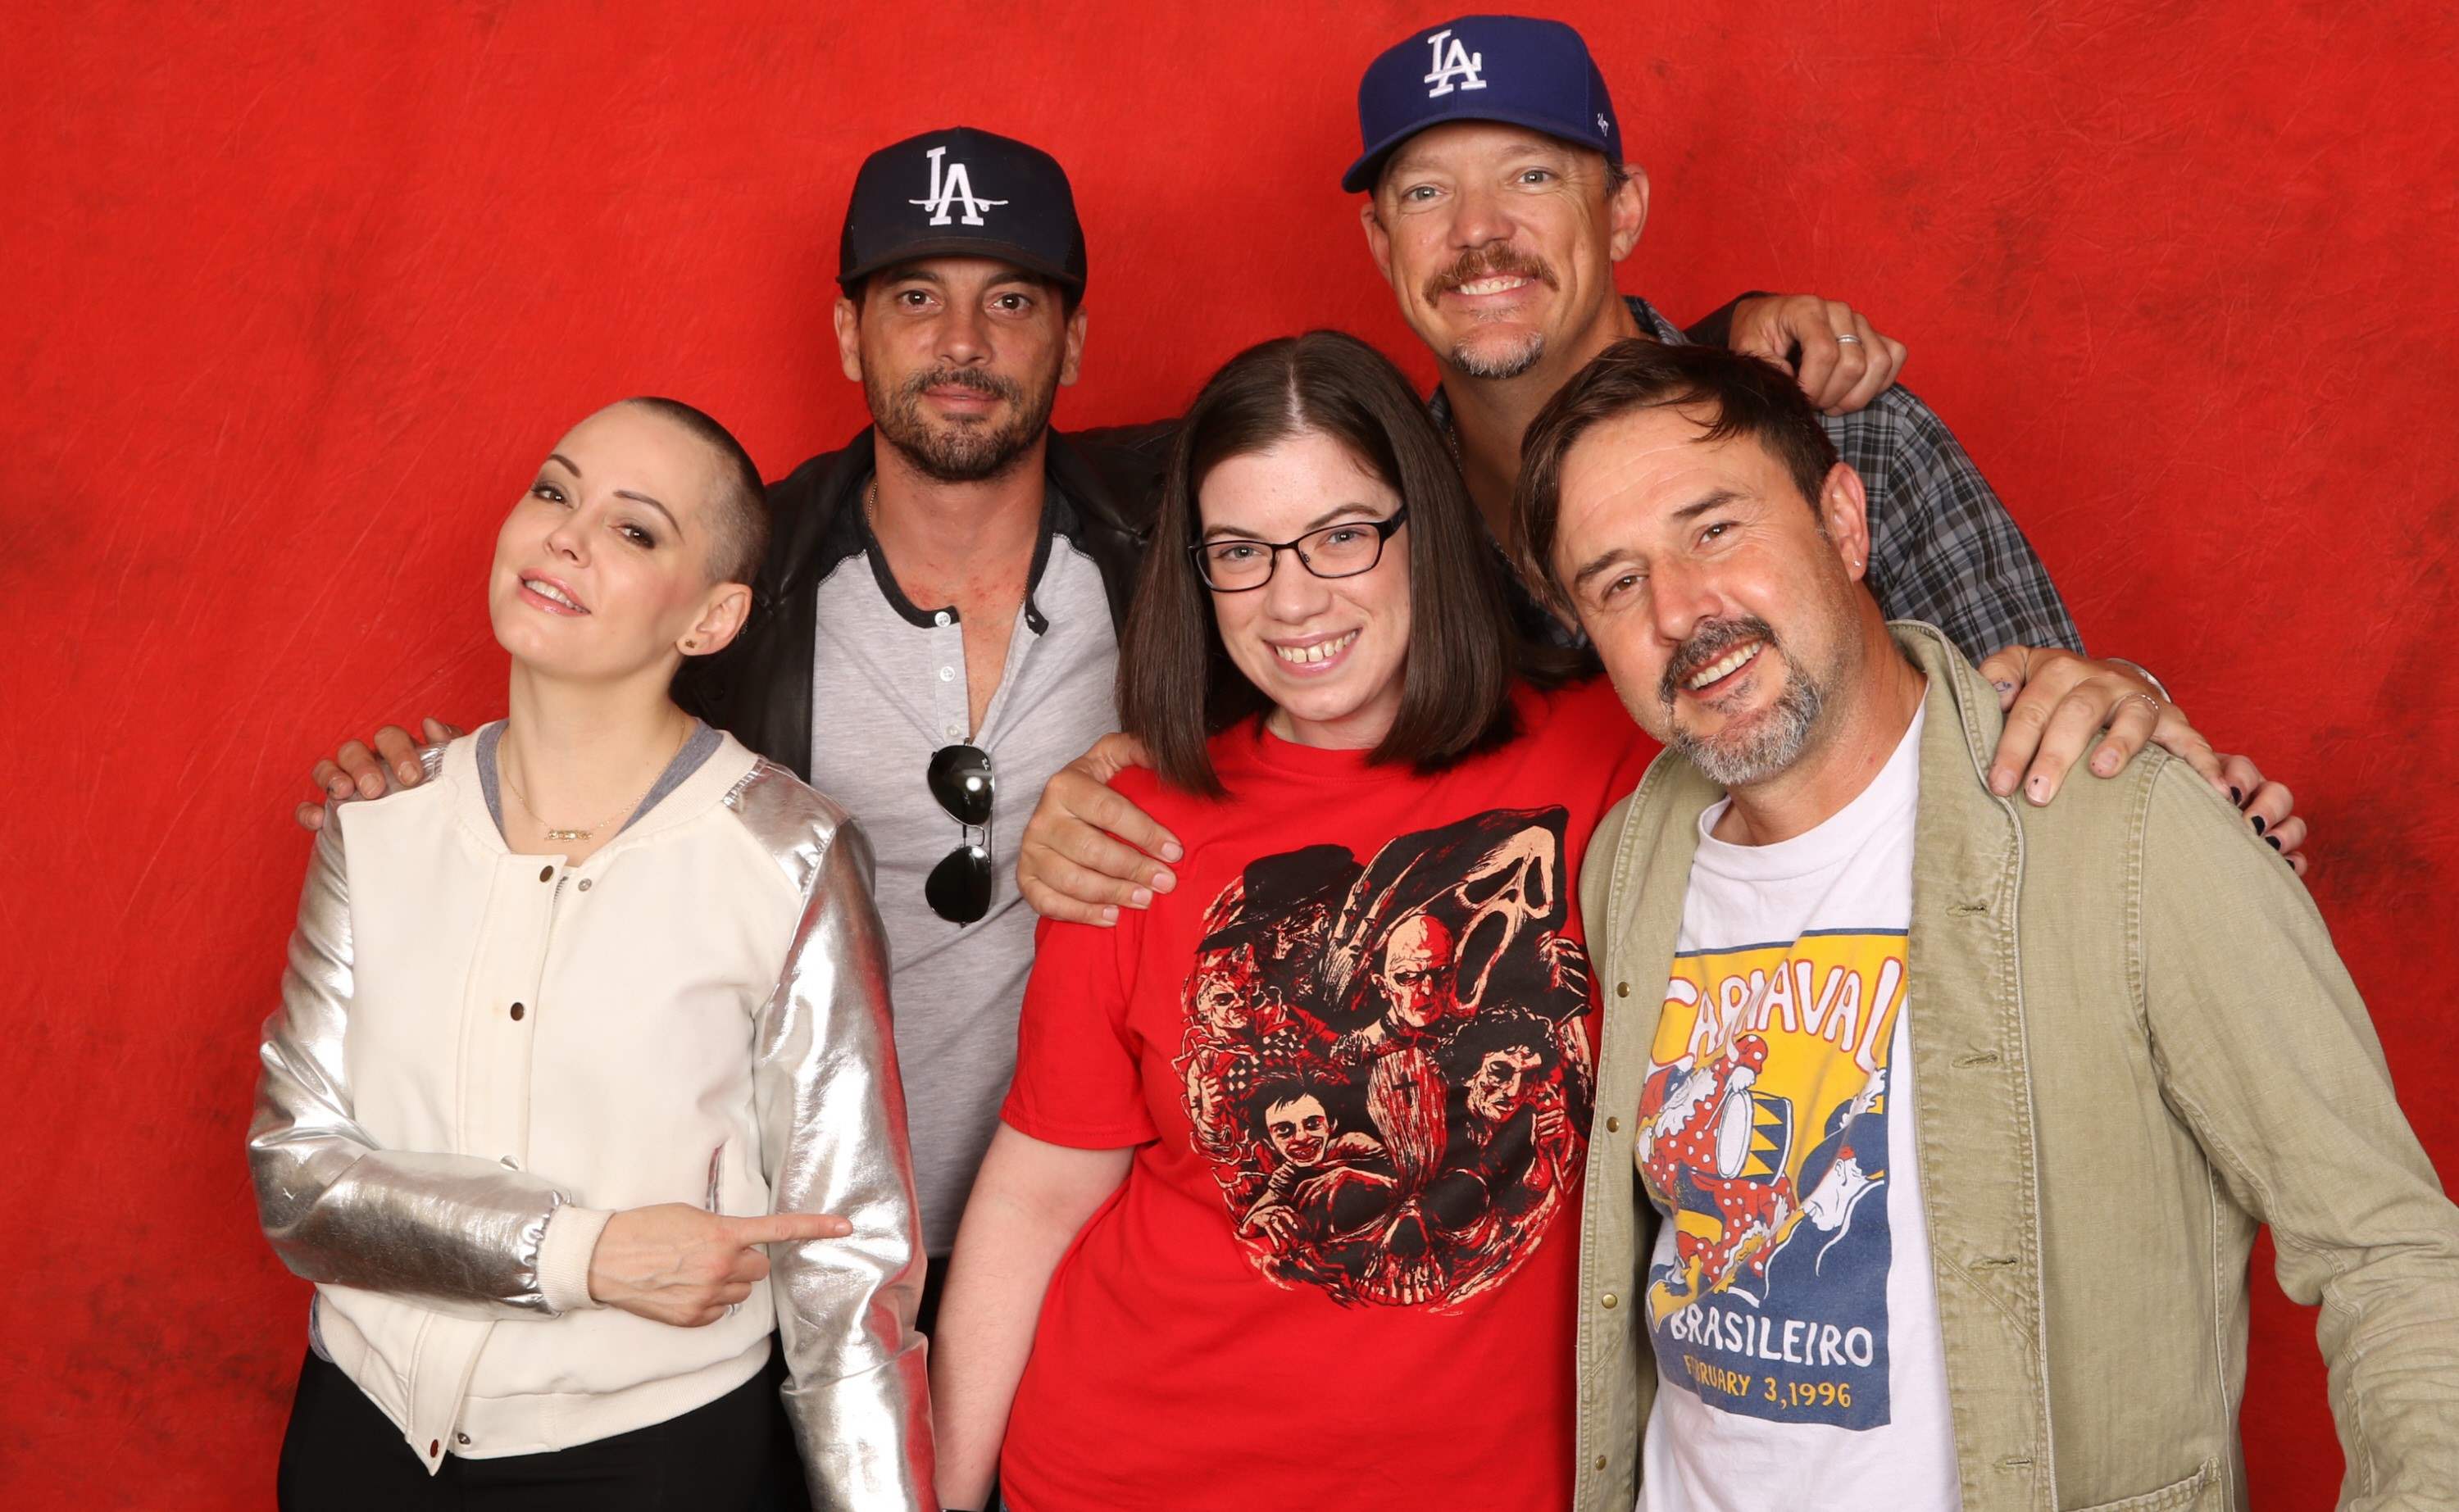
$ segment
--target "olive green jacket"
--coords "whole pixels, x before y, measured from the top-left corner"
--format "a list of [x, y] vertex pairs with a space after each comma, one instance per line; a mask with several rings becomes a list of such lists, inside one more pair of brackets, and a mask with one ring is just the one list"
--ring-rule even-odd
[[[2347, 1470], [2340, 1500], [2352, 1508], [2459, 1508], [2459, 1218], [2398, 1107], [2375, 1033], [2317, 912], [2279, 855], [2188, 767], [2153, 751], [2112, 780], [2078, 780], [2040, 810], [1992, 796], [1983, 778], [2002, 723], [1993, 691], [1932, 626], [1902, 621], [1897, 640], [1927, 676], [1909, 943], [1909, 1019], [1919, 1158], [1965, 1512], [2244, 1508], [2247, 1495], [2235, 1427], [2244, 1384], [2248, 1252], [2259, 1225], [2272, 1226], [2285, 1292], [2321, 1310], [2319, 1331]], [[1586, 1512], [1629, 1512], [1656, 1373], [1641, 1317], [1655, 1215], [1635, 1182], [1630, 1141], [1704, 810], [1722, 791], [1669, 752], [1599, 827], [1582, 880], [1582, 900], [1607, 1007], [1583, 1226], [1577, 1505]]]

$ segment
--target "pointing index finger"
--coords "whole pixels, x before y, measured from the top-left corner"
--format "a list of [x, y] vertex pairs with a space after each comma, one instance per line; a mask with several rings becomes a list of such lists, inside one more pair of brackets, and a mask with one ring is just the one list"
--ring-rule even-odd
[[727, 1220], [732, 1237], [743, 1245], [756, 1245], [843, 1237], [852, 1232], [852, 1226], [845, 1218], [830, 1214], [788, 1212], [747, 1216]]

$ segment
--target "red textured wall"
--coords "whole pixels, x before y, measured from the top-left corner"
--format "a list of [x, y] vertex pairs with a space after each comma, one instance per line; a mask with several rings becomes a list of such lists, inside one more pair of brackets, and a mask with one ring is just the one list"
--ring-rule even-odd
[[[725, 417], [772, 474], [849, 435], [862, 418], [827, 335], [836, 221], [866, 149], [960, 117], [1051, 148], [1074, 172], [1094, 258], [1085, 382], [1060, 405], [1063, 426], [1144, 418], [1173, 406], [1239, 345], [1318, 323], [1364, 332], [1422, 370], [1334, 182], [1354, 150], [1354, 79], [1376, 49], [1438, 15], [1424, 7], [706, 4], [343, 6], [263, 0], [244, 6], [53, 5], [13, 11], [0, 80], [0, 339], [16, 382], [0, 410], [0, 995], [11, 1084], [0, 1118], [11, 1227], [0, 1497], [11, 1507], [265, 1505], [305, 1298], [258, 1239], [241, 1151], [257, 1023], [270, 1005], [307, 843], [286, 817], [314, 755], [381, 721], [436, 712], [471, 724], [501, 708], [479, 578], [495, 521], [564, 425], [611, 396], [663, 390]], [[2444, 1026], [2454, 1002], [2452, 565], [2459, 158], [2448, 90], [2459, 28], [2449, 5], [2123, 0], [2038, 5], [1703, 3], [1564, 6], [1595, 44], [1655, 190], [1655, 217], [1625, 280], [1685, 318], [1746, 285], [1845, 294], [1913, 346], [1910, 380], [1954, 425], [2051, 565], [2089, 638], [2159, 669], [2209, 731], [2292, 783], [2316, 828], [2316, 892], [2371, 1003], [2417, 1126], [2446, 1173], [2459, 1174], [2459, 1054]], [[2245, 1430], [2259, 1508], [2322, 1506], [2339, 1476], [2310, 1319], [2261, 1273]]]

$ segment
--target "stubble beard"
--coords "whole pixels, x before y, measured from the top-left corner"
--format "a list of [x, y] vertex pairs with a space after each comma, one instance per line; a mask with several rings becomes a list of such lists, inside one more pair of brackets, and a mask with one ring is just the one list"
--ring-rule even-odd
[[1467, 377], [1483, 380], [1506, 380], [1520, 377], [1536, 368], [1545, 356], [1546, 342], [1544, 332], [1530, 332], [1503, 350], [1480, 349], [1470, 339], [1457, 342], [1451, 351], [1451, 364]]
[[[1010, 472], [1046, 429], [1055, 401], [1056, 376], [1029, 396], [1014, 380], [971, 369], [935, 369], [917, 374], [892, 391], [865, 371], [866, 397], [878, 435], [926, 476], [943, 484], [986, 481]], [[936, 425], [922, 411], [924, 390], [942, 386], [961, 387], [1008, 403], [1010, 418], [1004, 425], [981, 420]]]

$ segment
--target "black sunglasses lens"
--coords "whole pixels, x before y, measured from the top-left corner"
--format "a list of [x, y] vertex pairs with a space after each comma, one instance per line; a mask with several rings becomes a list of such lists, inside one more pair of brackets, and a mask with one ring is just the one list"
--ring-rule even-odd
[[935, 913], [950, 922], [965, 924], [977, 921], [986, 914], [991, 894], [992, 872], [990, 858], [984, 846], [967, 844], [950, 852], [929, 874], [925, 887], [926, 899]]
[[988, 754], [973, 746], [960, 744], [942, 747], [932, 756], [926, 779], [931, 792], [946, 812], [966, 826], [980, 827], [990, 823], [995, 783]]

